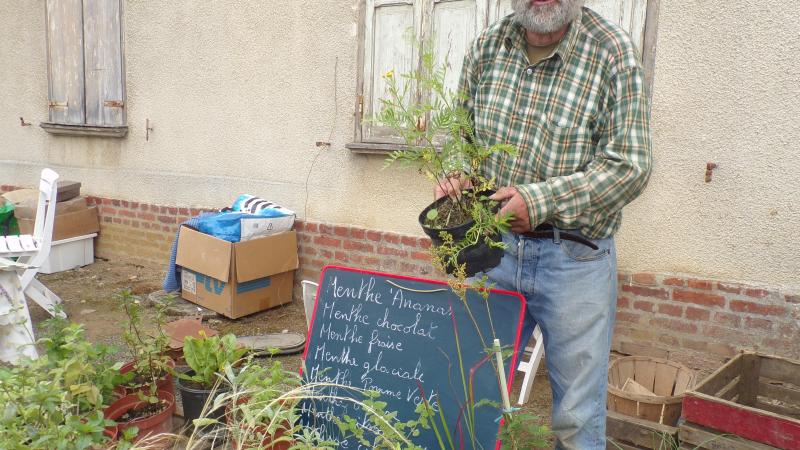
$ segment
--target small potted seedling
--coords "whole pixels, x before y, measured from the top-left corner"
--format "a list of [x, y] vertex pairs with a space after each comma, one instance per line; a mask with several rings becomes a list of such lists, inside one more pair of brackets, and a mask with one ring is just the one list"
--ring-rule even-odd
[[201, 330], [201, 339], [188, 336], [184, 339], [183, 355], [190, 370], [178, 374], [178, 389], [181, 395], [185, 421], [191, 423], [202, 416], [211, 419], [219, 419], [224, 412], [224, 407], [213, 408], [209, 405], [214, 403], [211, 399], [215, 393], [222, 394], [229, 389], [222, 375], [226, 366], [231, 367], [236, 366], [247, 351], [247, 349], [237, 347], [235, 335], [231, 334], [207, 337]]

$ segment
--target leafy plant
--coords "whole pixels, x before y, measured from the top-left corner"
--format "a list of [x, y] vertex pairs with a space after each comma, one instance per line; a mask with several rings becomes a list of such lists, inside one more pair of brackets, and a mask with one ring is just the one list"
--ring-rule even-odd
[[157, 390], [157, 382], [173, 370], [170, 366], [171, 359], [166, 355], [167, 346], [169, 339], [162, 329], [165, 322], [165, 305], [157, 303], [156, 308], [155, 324], [156, 329], [154, 334], [149, 334], [145, 331], [142, 319], [143, 309], [140, 301], [134, 297], [130, 289], [124, 289], [116, 297], [120, 300], [124, 312], [127, 318], [123, 339], [134, 362], [133, 379], [128, 381], [135, 387], [140, 398], [151, 403], [158, 403]]
[[195, 374], [178, 373], [179, 378], [201, 384], [207, 388], [213, 387], [218, 379], [218, 374], [222, 373], [226, 365], [235, 365], [248, 350], [241, 348], [237, 348], [236, 337], [232, 334], [228, 334], [222, 337], [217, 336], [196, 338], [189, 336], [185, 337], [183, 350], [186, 361]]
[[[509, 144], [481, 145], [476, 138], [469, 111], [465, 108], [466, 94], [446, 89], [447, 64], [437, 65], [431, 43], [424, 42], [419, 44], [422, 60], [421, 69], [396, 76], [392, 70], [383, 76], [387, 86], [387, 96], [380, 99], [383, 108], [371, 121], [390, 127], [404, 139], [406, 147], [391, 153], [386, 162], [385, 167], [395, 164], [405, 167], [413, 167], [438, 185], [456, 191], [456, 195], [448, 196], [435, 208], [430, 209], [426, 215], [426, 226], [436, 229], [444, 229], [473, 222], [464, 239], [443, 244], [446, 249], [439, 255], [446, 263], [455, 265], [457, 255], [465, 248], [483, 242], [491, 247], [502, 247], [503, 243], [496, 240], [499, 234], [510, 230], [509, 217], [500, 217], [496, 214], [499, 204], [488, 198], [487, 192], [495, 189], [495, 180], [482, 175], [482, 167], [488, 158], [497, 154], [513, 154], [516, 150]], [[410, 94], [415, 87], [426, 94], [412, 98]]]

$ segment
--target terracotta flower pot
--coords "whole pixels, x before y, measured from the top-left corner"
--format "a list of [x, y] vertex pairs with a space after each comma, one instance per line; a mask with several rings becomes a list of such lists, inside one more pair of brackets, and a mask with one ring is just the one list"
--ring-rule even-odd
[[173, 429], [172, 419], [175, 409], [175, 398], [173, 394], [167, 391], [161, 390], [157, 392], [158, 399], [164, 404], [164, 408], [159, 412], [151, 416], [141, 417], [128, 421], [120, 421], [120, 418], [127, 413], [147, 406], [147, 402], [140, 400], [138, 395], [134, 394], [123, 397], [110, 405], [104, 412], [106, 418], [117, 422], [118, 430], [121, 432], [131, 427], [136, 426], [139, 430], [134, 442], [138, 442], [146, 437], [153, 436], [164, 433], [171, 433]]
[[[266, 426], [256, 426], [249, 430], [245, 424], [240, 424], [240, 431], [243, 433], [247, 432], [248, 436], [248, 442], [243, 442], [240, 448], [235, 436], [230, 438], [234, 448], [245, 450], [255, 449], [276, 450], [288, 450], [295, 441], [282, 441], [277, 443], [273, 443], [274, 440], [284, 437], [287, 430], [291, 429], [291, 424], [286, 420], [283, 425], [283, 429], [277, 431], [274, 435], [270, 435]], [[225, 415], [228, 425], [232, 425], [231, 405], [229, 404], [225, 410]], [[242, 397], [236, 401], [237, 406], [243, 404], [249, 401], [251, 397]], [[258, 441], [260, 435], [261, 441]], [[254, 440], [259, 442], [253, 442]]]
[[[171, 372], [175, 367], [175, 361], [170, 358], [167, 363], [167, 365], [170, 369], [165, 376], [157, 381], [158, 390], [162, 390], [175, 394], [175, 389], [173, 381], [173, 376]], [[133, 394], [141, 390], [141, 388], [131, 386], [122, 385], [115, 387], [114, 392], [119, 399], [127, 395]], [[120, 374], [125, 374], [134, 370], [135, 366], [135, 360], [127, 363], [120, 368]]]

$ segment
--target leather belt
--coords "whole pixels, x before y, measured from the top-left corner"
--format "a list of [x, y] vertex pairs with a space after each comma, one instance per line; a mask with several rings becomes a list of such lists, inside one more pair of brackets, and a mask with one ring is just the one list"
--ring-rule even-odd
[[[520, 234], [523, 236], [531, 238], [542, 238], [555, 239], [555, 232], [551, 224], [541, 224], [532, 231]], [[600, 249], [594, 243], [577, 234], [571, 233], [567, 231], [558, 229], [559, 239], [576, 242], [587, 246], [595, 250]]]

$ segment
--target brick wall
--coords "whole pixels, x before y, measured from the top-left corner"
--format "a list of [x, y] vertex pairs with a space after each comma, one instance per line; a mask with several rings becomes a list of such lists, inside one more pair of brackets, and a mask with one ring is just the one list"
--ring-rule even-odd
[[[627, 354], [641, 354], [674, 359], [696, 368], [710, 370], [739, 350], [750, 349], [800, 359], [800, 294], [732, 282], [701, 279], [681, 274], [619, 273], [619, 289], [617, 322], [612, 349]], [[301, 298], [300, 281], [306, 279], [317, 280], [323, 265], [334, 264], [432, 278], [442, 278], [432, 269], [427, 251], [431, 245], [429, 239], [350, 226], [298, 221], [295, 228], [298, 232], [300, 265], [295, 282], [295, 298]], [[111, 259], [118, 256], [133, 257], [166, 266], [178, 224], [206, 210], [156, 205], [89, 196], [89, 203], [98, 206], [101, 224], [96, 252], [98, 256]], [[0, 186], [1, 191], [11, 190], [10, 186]]]

